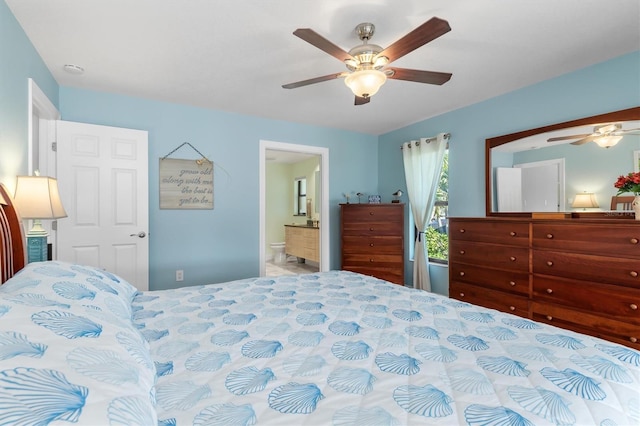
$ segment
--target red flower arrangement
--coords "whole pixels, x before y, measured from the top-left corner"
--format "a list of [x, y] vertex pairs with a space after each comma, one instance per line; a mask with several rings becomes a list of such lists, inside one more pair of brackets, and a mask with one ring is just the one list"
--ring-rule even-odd
[[618, 177], [617, 181], [614, 183], [614, 187], [619, 189], [617, 195], [623, 194], [624, 193], [631, 192], [636, 196], [640, 195], [640, 171], [635, 173], [630, 173], [626, 176], [622, 175]]

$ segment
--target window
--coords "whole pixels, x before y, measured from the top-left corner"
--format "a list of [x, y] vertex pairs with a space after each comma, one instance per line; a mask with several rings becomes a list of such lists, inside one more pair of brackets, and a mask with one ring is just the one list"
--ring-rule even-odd
[[307, 206], [306, 199], [306, 178], [303, 177], [294, 179], [294, 216], [304, 216], [307, 214], [306, 207]]
[[431, 220], [427, 228], [425, 238], [425, 242], [430, 262], [448, 264], [448, 148], [444, 154], [441, 174], [436, 192], [436, 199]]

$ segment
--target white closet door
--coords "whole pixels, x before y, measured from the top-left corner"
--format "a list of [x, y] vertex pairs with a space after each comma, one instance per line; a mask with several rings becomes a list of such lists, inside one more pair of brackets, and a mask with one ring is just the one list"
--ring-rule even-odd
[[102, 268], [121, 276], [140, 290], [148, 290], [149, 282], [148, 263], [149, 257], [148, 234], [148, 136], [146, 131], [110, 127], [62, 121], [57, 121], [57, 161], [58, 181], [62, 200], [68, 214], [67, 218], [58, 220], [57, 259]]

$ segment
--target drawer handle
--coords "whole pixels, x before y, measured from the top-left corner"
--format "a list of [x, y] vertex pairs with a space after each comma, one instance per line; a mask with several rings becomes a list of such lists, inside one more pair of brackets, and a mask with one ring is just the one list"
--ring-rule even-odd
[[635, 277], [633, 278], [638, 277], [638, 272], [636, 271], [631, 271], [630, 274], [630, 276]]
[[465, 233], [465, 229], [463, 228], [462, 228], [458, 231], [461, 233]]
[[552, 265], [553, 267], [553, 263], [552, 261], [548, 261], [546, 262], [547, 266], [551, 267]]
[[374, 262], [374, 259], [369, 259], [370, 264], [371, 263]]
[[515, 311], [517, 309], [513, 306], [511, 306], [508, 308], [512, 311]]
[[518, 234], [516, 232], [512, 231], [508, 234], [512, 237], [514, 237]]
[[464, 297], [465, 295], [465, 294], [461, 292], [460, 295], [460, 297]]
[[633, 310], [637, 310], [638, 309], [638, 305], [634, 304], [630, 304], [630, 308]]
[[463, 271], [462, 271], [458, 274], [461, 276], [465, 276], [465, 272]]
[[631, 244], [638, 244], [639, 240], [636, 238], [631, 238], [630, 241]]
[[372, 227], [369, 228], [370, 231], [374, 231], [374, 228]]
[[370, 247], [374, 247], [374, 243], [370, 243]]
[[516, 261], [516, 257], [512, 256], [510, 256], [510, 260], [512, 261]]
[[372, 211], [369, 212], [370, 215], [374, 215], [374, 212]]
[[460, 250], [460, 254], [463, 255], [465, 254], [465, 250]]
[[549, 315], [547, 315], [546, 318], [547, 320], [552, 321], [553, 319], [553, 317]]
[[635, 337], [630, 337], [629, 341], [630, 340], [633, 343], [637, 343], [638, 339]]
[[553, 239], [554, 235], [553, 237], [553, 234], [549, 233], [547, 235], [546, 233], [546, 238], [549, 239]]
[[553, 289], [549, 288], [547, 290], [546, 288], [546, 292], [549, 294], [552, 294], [553, 293]]
[[515, 286], [517, 284], [513, 281], [511, 281], [508, 283], [512, 286]]

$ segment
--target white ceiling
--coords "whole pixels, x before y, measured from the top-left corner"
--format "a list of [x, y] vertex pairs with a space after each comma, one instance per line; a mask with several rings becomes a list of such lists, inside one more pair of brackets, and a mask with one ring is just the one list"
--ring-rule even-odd
[[[60, 85], [103, 91], [301, 123], [352, 130], [377, 135], [550, 78], [640, 49], [640, 1], [634, 0], [320, 0], [5, 0], [46, 64]], [[400, 67], [453, 73], [452, 79], [441, 87], [390, 79], [367, 105], [353, 106], [353, 95], [340, 79], [289, 90], [281, 88], [283, 84], [347, 70], [338, 60], [291, 34], [297, 28], [311, 28], [347, 51], [360, 43], [353, 30], [360, 22], [373, 22], [377, 30], [371, 42], [385, 47], [434, 16], [447, 20], [453, 30], [392, 63]], [[83, 75], [73, 75], [62, 70], [65, 64], [76, 64], [86, 69]]]

